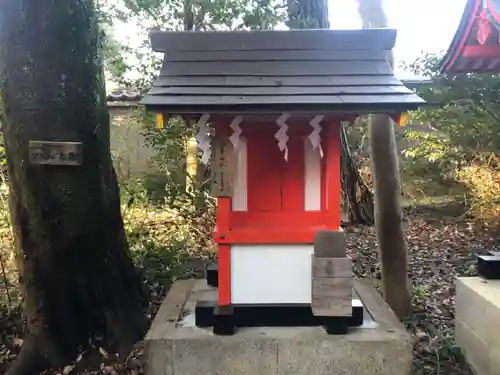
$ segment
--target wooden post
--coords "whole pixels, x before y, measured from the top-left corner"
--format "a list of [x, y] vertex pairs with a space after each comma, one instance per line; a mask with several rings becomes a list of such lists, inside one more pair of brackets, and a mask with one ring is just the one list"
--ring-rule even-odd
[[[407, 246], [402, 224], [402, 213], [400, 197], [401, 193], [400, 184], [400, 176], [394, 130], [394, 123], [388, 114], [371, 115], [368, 128], [370, 143], [370, 153], [373, 177], [375, 212], [375, 224], [380, 251], [380, 258], [382, 278], [382, 289], [384, 298], [398, 317], [402, 320], [410, 310], [410, 300], [408, 276]], [[388, 26], [387, 18], [383, 7], [382, 0], [357, 0], [359, 14], [364, 28], [384, 28]], [[394, 69], [394, 56], [391, 50], [388, 54], [388, 62]]]
[[341, 213], [341, 191], [340, 182], [341, 176], [340, 167], [340, 154], [341, 150], [340, 139], [340, 123], [330, 123], [325, 132], [326, 139], [324, 140], [326, 155], [326, 166], [325, 170], [326, 186], [326, 203], [329, 216], [329, 227], [332, 229], [336, 229], [340, 228]]

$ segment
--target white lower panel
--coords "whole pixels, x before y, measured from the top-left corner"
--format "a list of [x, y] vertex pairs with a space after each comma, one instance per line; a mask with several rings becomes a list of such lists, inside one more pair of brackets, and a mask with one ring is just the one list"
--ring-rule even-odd
[[313, 252], [313, 244], [309, 245], [231, 245], [231, 303], [236, 304], [275, 304], [298, 303], [311, 303], [311, 256]]

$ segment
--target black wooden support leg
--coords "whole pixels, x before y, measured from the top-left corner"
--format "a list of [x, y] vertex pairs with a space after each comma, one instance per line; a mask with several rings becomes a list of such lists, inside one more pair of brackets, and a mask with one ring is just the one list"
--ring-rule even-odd
[[206, 276], [207, 284], [212, 287], [218, 287], [218, 265], [216, 264], [211, 264], [206, 266]]
[[358, 327], [363, 325], [364, 317], [364, 308], [362, 303], [361, 300], [357, 299], [353, 299], [352, 302], [352, 316], [348, 318], [349, 320], [349, 324], [347, 324], [351, 327]]
[[325, 323], [324, 327], [326, 331], [329, 335], [341, 335], [346, 334], [348, 333], [349, 321], [350, 317], [327, 317], [329, 318], [325, 318]]
[[477, 257], [477, 271], [479, 275], [487, 279], [500, 279], [500, 253], [492, 253], [492, 255], [482, 255]]
[[[214, 333], [220, 330], [225, 331], [224, 326], [227, 324], [237, 327], [250, 327], [269, 326], [273, 327], [316, 326], [326, 326], [326, 319], [339, 319], [338, 317], [326, 317], [316, 316], [312, 313], [310, 305], [305, 304], [301, 305], [233, 305], [230, 307], [219, 307], [217, 300], [212, 300], [208, 301], [202, 300], [196, 302], [195, 315], [195, 323], [197, 327], [203, 328], [216, 326]], [[348, 327], [357, 327], [362, 326], [364, 312], [362, 302], [358, 299], [352, 299], [352, 316], [346, 317], [340, 317], [340, 319], [347, 319], [347, 323]]]
[[213, 319], [213, 333], [216, 335], [234, 335], [235, 331], [235, 324], [233, 316], [233, 306], [218, 306], [214, 308]]
[[202, 328], [212, 327], [213, 323], [214, 317], [215, 304], [211, 301], [197, 301], [195, 309], [195, 326]]

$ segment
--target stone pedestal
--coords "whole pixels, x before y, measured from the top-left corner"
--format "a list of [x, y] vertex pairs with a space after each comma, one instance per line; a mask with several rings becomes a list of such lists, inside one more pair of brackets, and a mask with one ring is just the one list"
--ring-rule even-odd
[[456, 310], [455, 319], [456, 339], [457, 343], [464, 352], [466, 359], [477, 375], [500, 375], [500, 337], [498, 327], [500, 320], [500, 280], [488, 280], [478, 277], [463, 277], [456, 280]]
[[329, 335], [320, 327], [262, 327], [240, 328], [234, 336], [215, 336], [210, 328], [199, 328], [195, 326], [194, 312], [197, 301], [213, 298], [214, 288], [207, 285], [205, 280], [182, 280], [174, 284], [156, 317], [146, 339], [147, 361], [147, 375], [330, 375], [335, 374], [344, 375], [404, 375], [410, 373], [412, 358], [412, 348], [410, 336], [368, 281], [356, 281], [352, 296], [361, 300], [365, 306], [363, 326], [351, 330], [345, 335]]

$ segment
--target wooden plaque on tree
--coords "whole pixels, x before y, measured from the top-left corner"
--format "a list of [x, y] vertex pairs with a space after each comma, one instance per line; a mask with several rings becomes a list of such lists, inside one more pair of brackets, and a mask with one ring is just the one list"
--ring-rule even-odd
[[233, 188], [233, 184], [234, 152], [233, 146], [228, 138], [220, 137], [215, 136], [212, 140], [212, 151], [211, 180], [211, 192], [214, 197], [227, 197], [232, 196]]
[[66, 142], [44, 141], [29, 141], [29, 156], [30, 164], [41, 165], [77, 166], [82, 164], [82, 142]]

